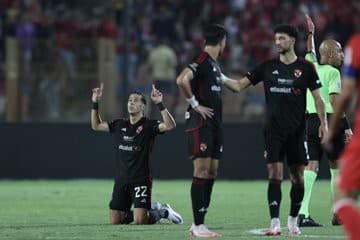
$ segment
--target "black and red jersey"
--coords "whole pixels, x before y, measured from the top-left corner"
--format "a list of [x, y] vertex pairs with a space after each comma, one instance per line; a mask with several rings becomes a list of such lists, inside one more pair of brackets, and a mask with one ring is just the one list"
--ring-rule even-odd
[[[209, 54], [205, 52], [201, 52], [188, 67], [192, 70], [194, 76], [191, 82], [191, 87], [192, 91], [199, 103], [199, 104], [214, 109], [214, 114], [213, 118], [206, 120], [219, 125], [222, 121], [222, 112], [221, 85], [220, 80], [221, 74], [221, 70], [217, 61], [212, 58]], [[191, 106], [187, 109], [190, 110]]]
[[115, 179], [127, 183], [134, 183], [151, 180], [151, 172], [150, 155], [152, 151], [154, 141], [157, 134], [159, 134], [159, 121], [155, 120], [151, 120], [143, 117], [136, 123], [132, 125], [128, 119], [120, 119], [114, 120], [108, 123], [110, 131], [114, 136], [115, 142], [114, 146], [116, 151], [115, 175]]
[[308, 88], [312, 91], [321, 87], [320, 81], [313, 64], [301, 58], [297, 58], [297, 60], [290, 64], [285, 64], [278, 59], [274, 59], [266, 61], [256, 67], [246, 75], [253, 85], [255, 85], [262, 81], [264, 84], [264, 88], [266, 103], [266, 122], [265, 126], [267, 129], [283, 131], [290, 133], [305, 127], [306, 95]]

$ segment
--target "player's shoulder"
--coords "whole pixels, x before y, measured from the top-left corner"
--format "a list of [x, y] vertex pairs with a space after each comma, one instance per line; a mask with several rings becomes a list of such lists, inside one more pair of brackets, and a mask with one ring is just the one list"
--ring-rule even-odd
[[310, 70], [316, 71], [316, 69], [314, 63], [313, 63], [309, 61], [303, 57], [298, 57], [297, 62], [299, 62], [297, 63], [306, 67]]
[[128, 121], [129, 123], [129, 119], [127, 118], [117, 118], [119, 119], [114, 119], [110, 121], [109, 122], [110, 125], [123, 125], [127, 123]]
[[144, 117], [143, 120], [144, 124], [147, 125], [151, 126], [154, 125], [159, 124], [160, 122], [159, 120], [146, 117]]
[[279, 65], [280, 64], [280, 60], [277, 58], [269, 58], [271, 59], [267, 59], [261, 62], [257, 65], [258, 67], [265, 68], [270, 66], [270, 67]]
[[193, 59], [193, 62], [199, 65], [204, 63], [208, 60], [209, 56], [210, 55], [206, 52], [204, 51], [202, 51], [196, 55], [195, 56]]

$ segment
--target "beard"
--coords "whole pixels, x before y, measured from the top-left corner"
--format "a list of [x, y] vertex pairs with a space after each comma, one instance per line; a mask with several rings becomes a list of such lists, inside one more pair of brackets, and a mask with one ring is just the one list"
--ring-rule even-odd
[[283, 55], [287, 54], [290, 50], [291, 49], [286, 49], [280, 48], [279, 50], [278, 48], [278, 53], [282, 55]]

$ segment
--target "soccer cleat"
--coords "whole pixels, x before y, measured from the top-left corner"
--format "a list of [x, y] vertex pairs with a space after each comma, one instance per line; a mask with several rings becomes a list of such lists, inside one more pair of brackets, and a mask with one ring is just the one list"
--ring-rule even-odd
[[270, 228], [266, 230], [265, 235], [270, 236], [274, 236], [281, 235], [281, 228], [278, 226], [271, 226]]
[[183, 224], [183, 220], [180, 214], [179, 214], [172, 209], [169, 204], [165, 203], [161, 205], [161, 209], [167, 210], [168, 212], [168, 214], [167, 219], [174, 223], [175, 224]]
[[160, 202], [151, 202], [151, 209], [154, 210], [160, 210], [161, 206]]
[[288, 219], [287, 228], [288, 226], [288, 232], [289, 236], [296, 236], [301, 234], [301, 232], [298, 226], [298, 218], [296, 217], [289, 216]]
[[276, 236], [281, 235], [281, 233], [280, 220], [277, 218], [275, 218], [271, 220], [271, 224], [269, 228], [269, 229], [266, 230], [265, 235], [270, 236]]
[[193, 223], [189, 230], [189, 236], [195, 237], [208, 238], [217, 238], [222, 237], [222, 234], [216, 233], [209, 230], [204, 224], [196, 225]]
[[318, 223], [309, 216], [307, 217], [306, 218], [304, 214], [299, 214], [298, 219], [298, 226], [301, 227], [323, 227], [323, 225], [319, 223]]
[[338, 226], [342, 225], [340, 221], [336, 215], [334, 214], [331, 222], [333, 226]]

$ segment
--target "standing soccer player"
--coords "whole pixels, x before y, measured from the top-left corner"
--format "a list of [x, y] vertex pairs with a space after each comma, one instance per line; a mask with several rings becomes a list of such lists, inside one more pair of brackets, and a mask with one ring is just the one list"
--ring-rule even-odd
[[177, 84], [185, 96], [189, 106], [185, 115], [186, 121], [186, 130], [188, 139], [189, 157], [193, 162], [193, 176], [191, 188], [191, 197], [194, 222], [190, 229], [189, 234], [196, 237], [221, 237], [221, 234], [210, 231], [204, 224], [204, 219], [209, 207], [213, 186], [217, 173], [219, 162], [223, 151], [222, 140], [222, 111], [221, 88], [221, 71], [219, 66], [217, 60], [224, 50], [226, 42], [226, 31], [223, 26], [216, 24], [208, 25], [204, 30], [205, 46], [203, 51], [195, 58], [195, 60], [184, 69], [177, 78]]
[[236, 91], [240, 91], [251, 84], [255, 85], [263, 80], [266, 103], [266, 118], [264, 131], [265, 143], [265, 151], [264, 156], [267, 162], [268, 178], [268, 190], [267, 195], [271, 221], [270, 228], [266, 231], [266, 235], [280, 235], [281, 233], [279, 214], [280, 205], [282, 196], [281, 187], [281, 183], [283, 179], [283, 163], [285, 156], [289, 167], [290, 180], [292, 185], [290, 193], [291, 205], [287, 225], [290, 235], [299, 235], [300, 231], [297, 222], [298, 213], [303, 199], [304, 189], [303, 175], [304, 167], [307, 163], [307, 159], [304, 144], [305, 115], [306, 105], [306, 90], [310, 89], [320, 121], [320, 125], [318, 131], [319, 137], [322, 137], [327, 130], [327, 123], [324, 103], [320, 96], [319, 89], [321, 85], [319, 78], [312, 64], [304, 59], [298, 58], [294, 51], [294, 47], [298, 33], [295, 27], [288, 25], [281, 25], [275, 28], [275, 43], [280, 57], [275, 59], [266, 61], [257, 66], [244, 77], [237, 81], [221, 75], [225, 85]]
[[[128, 107], [129, 119], [118, 119], [108, 122], [102, 121], [99, 115], [98, 108], [98, 102], [102, 98], [103, 84], [98, 88], [93, 88], [92, 93], [93, 108], [91, 111], [91, 121], [92, 129], [96, 131], [103, 131], [112, 133], [115, 139], [116, 157], [116, 171], [115, 182], [111, 201], [109, 205], [110, 209], [110, 222], [113, 224], [127, 224], [133, 222], [136, 224], [153, 224], [157, 222], [162, 218], [167, 218], [177, 224], [181, 224], [183, 221], [180, 215], [173, 211], [171, 207], [167, 204], [151, 209], [151, 201], [152, 179], [150, 171], [150, 155], [156, 135], [171, 130], [175, 127], [175, 121], [171, 115], [164, 106], [162, 102], [162, 93], [153, 87], [151, 94], [151, 99], [157, 106], [161, 113], [163, 122], [147, 119], [144, 115], [146, 104], [145, 96], [139, 92], [132, 92], [129, 96], [127, 106]], [[132, 204], [134, 204], [134, 211], [131, 211]]]
[[[360, 212], [357, 207], [357, 203], [355, 199], [360, 190], [360, 108], [359, 110], [360, 100], [358, 97], [358, 106], [355, 121], [354, 135], [352, 137], [340, 157], [340, 172], [338, 176], [337, 183], [338, 190], [334, 206], [334, 210], [344, 227], [350, 240], [358, 240], [360, 235]], [[343, 73], [342, 91], [341, 93], [332, 118], [330, 122], [330, 126], [328, 135], [325, 139], [325, 143], [329, 144], [330, 141], [334, 139], [338, 131], [338, 127], [344, 112], [350, 104], [352, 98], [355, 94], [355, 89], [359, 94], [360, 90], [360, 32], [351, 37], [345, 49], [345, 55]]]
[[[343, 58], [343, 54], [341, 46], [337, 41], [329, 39], [322, 42], [319, 49], [320, 55], [320, 62], [317, 61], [315, 52], [314, 37], [314, 33], [315, 27], [310, 17], [306, 15], [308, 29], [307, 38], [307, 53], [305, 58], [309, 61], [313, 63], [319, 76], [322, 86], [320, 90], [320, 94], [325, 103], [326, 112], [329, 119], [332, 115], [334, 106], [338, 99], [339, 94], [341, 90], [341, 79], [339, 70], [335, 68], [341, 66]], [[321, 144], [321, 140], [318, 136], [318, 128], [320, 123], [310, 91], [307, 92], [307, 110], [306, 139], [309, 157], [309, 164], [305, 167], [304, 176], [304, 183], [305, 189], [304, 198], [299, 213], [299, 227], [319, 227], [323, 224], [318, 223], [311, 218], [309, 212], [309, 206], [313, 185], [316, 179], [319, 168], [319, 163], [324, 152]], [[331, 192], [334, 200], [335, 188], [335, 181], [338, 171], [338, 162], [337, 160], [345, 145], [346, 140], [351, 138], [352, 132], [344, 115], [338, 134], [334, 140], [334, 149], [327, 156], [329, 160], [331, 179]], [[334, 214], [332, 221], [333, 226], [340, 224]]]

